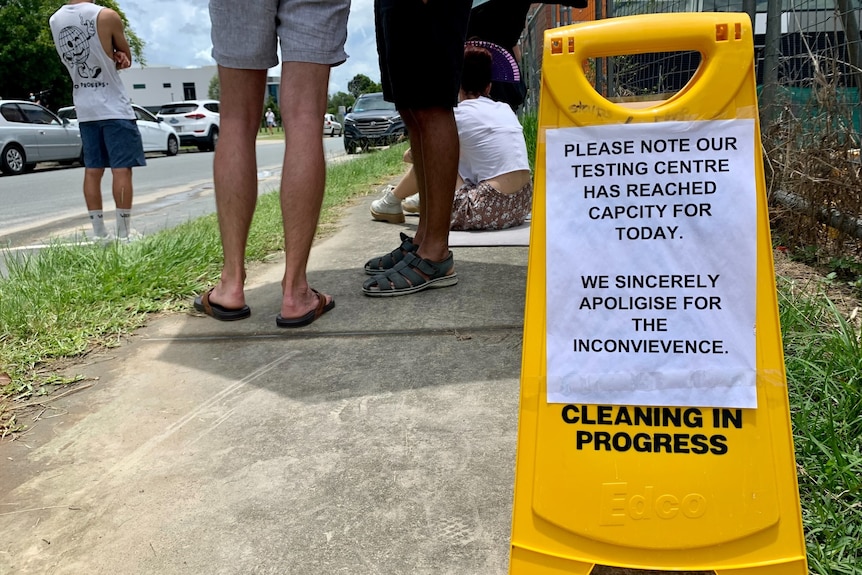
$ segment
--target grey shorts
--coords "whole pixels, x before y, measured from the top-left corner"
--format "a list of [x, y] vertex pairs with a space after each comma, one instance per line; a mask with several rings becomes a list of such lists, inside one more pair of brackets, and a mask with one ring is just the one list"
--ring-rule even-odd
[[228, 68], [251, 69], [269, 69], [279, 63], [277, 47], [280, 40], [282, 61], [336, 65], [345, 61], [347, 57], [344, 47], [347, 35], [347, 23], [351, 0], [210, 0], [209, 8], [212, 25], [211, 35], [213, 47], [212, 55], [218, 64]]

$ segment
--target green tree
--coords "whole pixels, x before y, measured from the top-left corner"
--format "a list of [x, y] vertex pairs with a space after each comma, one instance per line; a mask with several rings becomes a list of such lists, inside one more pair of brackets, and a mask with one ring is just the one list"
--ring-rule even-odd
[[[0, 89], [0, 97], [28, 99], [29, 93], [39, 94], [43, 104], [55, 110], [60, 107], [71, 103], [71, 80], [56, 51], [48, 23], [50, 16], [64, 4], [64, 0], [0, 0]], [[100, 4], [117, 11], [126, 26], [126, 35], [132, 51], [134, 62], [144, 65], [143, 50], [144, 42], [129, 28], [127, 19], [115, 0], [100, 0]]]
[[327, 107], [327, 113], [338, 114], [340, 106], [344, 106], [345, 110], [351, 106], [352, 106], [355, 101], [355, 97], [348, 93], [342, 92], [338, 92], [335, 94], [330, 96]]
[[381, 87], [380, 84], [376, 83], [367, 76], [362, 74], [358, 74], [348, 82], [348, 91], [353, 96], [355, 100], [360, 94], [381, 91]]
[[208, 98], [215, 100], [220, 100], [220, 82], [218, 74], [215, 74], [211, 79], [209, 84], [208, 91]]

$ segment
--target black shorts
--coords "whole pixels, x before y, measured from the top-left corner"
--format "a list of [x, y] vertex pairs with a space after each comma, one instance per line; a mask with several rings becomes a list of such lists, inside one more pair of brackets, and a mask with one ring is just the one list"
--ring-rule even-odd
[[427, 4], [420, 0], [375, 0], [375, 14], [376, 34], [381, 73], [381, 82], [385, 99], [394, 103], [398, 109], [441, 107], [451, 108], [457, 105], [467, 26], [472, 0], [427, 0]]

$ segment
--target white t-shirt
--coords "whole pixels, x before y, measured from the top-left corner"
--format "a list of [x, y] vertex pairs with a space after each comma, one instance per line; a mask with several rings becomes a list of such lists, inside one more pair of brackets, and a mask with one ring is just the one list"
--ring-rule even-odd
[[462, 100], [454, 110], [460, 144], [459, 174], [465, 182], [476, 184], [503, 174], [520, 170], [529, 170], [527, 150], [522, 127], [517, 117], [508, 104], [494, 101], [485, 97]]
[[78, 122], [113, 119], [135, 119], [135, 115], [113, 59], [103, 49], [98, 35], [97, 20], [98, 14], [104, 7], [87, 2], [63, 6], [52, 15], [49, 21], [55, 45], [62, 62], [66, 65], [73, 83], [73, 96]]

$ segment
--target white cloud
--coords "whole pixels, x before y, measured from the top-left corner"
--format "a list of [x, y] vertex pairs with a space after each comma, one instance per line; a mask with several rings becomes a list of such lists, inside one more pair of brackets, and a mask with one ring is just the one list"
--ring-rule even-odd
[[[126, 0], [121, 3], [121, 7], [128, 19], [131, 27], [145, 43], [144, 54], [148, 65], [155, 66], [191, 67], [212, 65], [209, 12], [207, 0]], [[329, 92], [347, 91], [347, 84], [356, 74], [363, 74], [378, 82], [380, 78], [374, 28], [373, 0], [353, 0], [348, 25], [348, 36], [346, 48], [349, 57], [346, 63], [332, 69]], [[273, 73], [279, 72], [277, 67]]]

